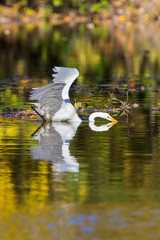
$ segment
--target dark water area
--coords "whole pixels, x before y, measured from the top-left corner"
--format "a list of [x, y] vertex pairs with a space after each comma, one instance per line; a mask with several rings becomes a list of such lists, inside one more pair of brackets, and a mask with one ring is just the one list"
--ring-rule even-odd
[[[81, 108], [78, 114], [82, 117], [82, 123], [49, 123], [39, 128], [42, 122], [32, 119], [0, 119], [0, 229], [0, 239], [57, 239], [139, 239], [158, 239], [160, 235], [159, 229], [160, 197], [160, 161], [159, 152], [160, 130], [159, 93], [160, 69], [159, 40], [160, 32], [152, 27], [129, 26], [125, 28], [101, 27], [86, 25], [82, 25], [72, 28], [65, 26], [54, 27], [47, 24], [42, 24], [38, 26], [28, 25], [0, 25], [0, 112], [7, 108], [30, 109], [29, 95], [32, 88], [45, 85], [52, 81], [52, 67], [57, 66], [76, 67], [81, 74], [71, 87], [70, 96], [73, 104]], [[98, 119], [94, 126], [88, 122], [88, 116], [94, 110], [108, 111], [119, 122], [109, 128], [104, 120]], [[112, 97], [117, 99], [125, 106], [120, 109], [109, 107], [108, 99]], [[125, 104], [129, 104], [127, 110]]]

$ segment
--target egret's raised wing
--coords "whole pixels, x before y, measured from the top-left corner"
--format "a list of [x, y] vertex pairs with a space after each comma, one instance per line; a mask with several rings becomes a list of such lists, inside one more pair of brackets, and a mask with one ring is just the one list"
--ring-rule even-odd
[[68, 84], [71, 85], [71, 84], [79, 75], [78, 69], [74, 68], [58, 67], [54, 67], [53, 70], [55, 72], [52, 76], [54, 77], [54, 83], [50, 84], [46, 86], [40, 87], [36, 89], [33, 90], [30, 96], [30, 99], [33, 100], [38, 100], [39, 102], [39, 109], [44, 109], [42, 110], [46, 111], [53, 116], [60, 108], [62, 104], [63, 100], [62, 95], [63, 88]]
[[52, 115], [57, 112], [60, 108], [62, 104], [63, 101], [62, 96], [62, 91], [64, 87], [67, 84], [63, 83], [53, 83], [46, 86], [40, 87], [34, 90], [33, 91], [30, 96], [30, 99], [33, 100], [38, 100], [39, 102], [39, 108], [42, 109], [42, 107], [45, 111], [45, 109], [51, 114], [52, 112]]
[[77, 69], [75, 68], [59, 67], [54, 67], [52, 70], [56, 73], [52, 74], [52, 77], [55, 79], [53, 79], [55, 83], [63, 82], [67, 84], [67, 82], [71, 81], [73, 82], [79, 75], [79, 73]]

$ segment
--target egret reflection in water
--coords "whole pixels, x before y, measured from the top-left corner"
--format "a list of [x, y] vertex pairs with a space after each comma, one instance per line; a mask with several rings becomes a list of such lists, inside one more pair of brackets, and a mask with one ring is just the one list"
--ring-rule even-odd
[[79, 170], [79, 164], [74, 156], [71, 156], [69, 148], [70, 142], [74, 136], [78, 127], [80, 124], [80, 122], [76, 121], [71, 123], [65, 122], [55, 122], [49, 123], [42, 127], [41, 126], [40, 130], [31, 138], [39, 141], [39, 145], [35, 147], [31, 147], [31, 154], [34, 160], [35, 159], [51, 161], [53, 163], [54, 167], [54, 171], [71, 172], [78, 172]]
[[[61, 172], [78, 172], [79, 170], [79, 164], [74, 156], [71, 156], [69, 148], [70, 144], [71, 139], [72, 140], [76, 133], [77, 129], [81, 123], [81, 122], [76, 121], [74, 122], [52, 122], [45, 125], [44, 125], [33, 134], [32, 139], [36, 140], [40, 141], [39, 142], [38, 146], [31, 147], [31, 154], [33, 159], [38, 160], [46, 160], [52, 162], [54, 166], [54, 171]], [[114, 122], [99, 126], [96, 126], [95, 122], [91, 121], [90, 123], [89, 121], [89, 127], [94, 131], [106, 131], [110, 129], [115, 123]], [[94, 112], [93, 115], [94, 117]]]

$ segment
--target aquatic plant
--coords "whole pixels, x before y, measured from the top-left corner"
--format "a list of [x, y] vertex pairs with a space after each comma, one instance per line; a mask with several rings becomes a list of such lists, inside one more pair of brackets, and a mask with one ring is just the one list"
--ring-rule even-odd
[[125, 100], [123, 94], [120, 95], [121, 99], [122, 98], [124, 99], [122, 101], [119, 97], [118, 99], [113, 92], [109, 92], [109, 90], [107, 94], [103, 94], [102, 88], [96, 96], [95, 98], [94, 96], [90, 102], [88, 98], [88, 102], [85, 103], [81, 102], [76, 102], [75, 100], [74, 106], [78, 112], [83, 113], [90, 111], [102, 111], [113, 112], [114, 114], [114, 116], [119, 115], [128, 115], [130, 112], [130, 110], [135, 108], [139, 107], [139, 104], [136, 103], [132, 104], [129, 101], [128, 96], [127, 94]]

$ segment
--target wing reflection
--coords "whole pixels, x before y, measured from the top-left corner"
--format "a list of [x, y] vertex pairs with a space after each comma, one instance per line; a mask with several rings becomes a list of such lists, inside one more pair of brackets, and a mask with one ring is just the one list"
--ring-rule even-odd
[[43, 126], [42, 126], [38, 132], [36, 132], [32, 139], [39, 140], [39, 145], [35, 147], [31, 147], [31, 154], [33, 159], [38, 160], [36, 159], [43, 160], [52, 161], [54, 165], [54, 171], [71, 172], [79, 172], [79, 164], [74, 156], [72, 156], [71, 157], [69, 148], [70, 142], [74, 136], [78, 127], [80, 124], [80, 122], [67, 123], [67, 122], [53, 122]]

